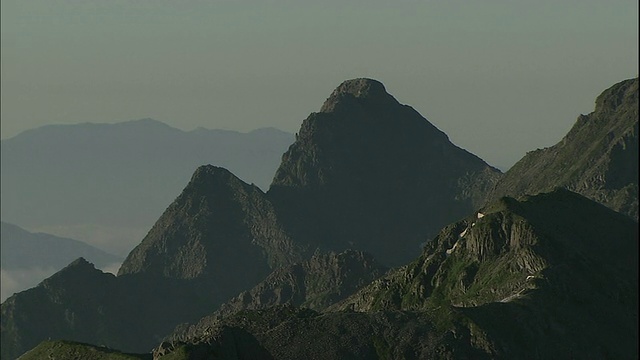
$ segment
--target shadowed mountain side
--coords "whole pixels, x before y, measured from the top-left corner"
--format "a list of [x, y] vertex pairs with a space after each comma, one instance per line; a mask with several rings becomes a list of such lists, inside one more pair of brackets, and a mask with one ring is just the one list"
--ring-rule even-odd
[[638, 156], [639, 152], [638, 133], [638, 107], [639, 101], [638, 78], [623, 81], [604, 91], [596, 100], [595, 111], [588, 115], [581, 115], [567, 135], [557, 144], [551, 147], [530, 152], [507, 172], [498, 183], [492, 194], [492, 198], [508, 195], [537, 194], [561, 186], [590, 198], [638, 220]]
[[[271, 267], [283, 266], [300, 260], [297, 249], [280, 229], [273, 210], [261, 190], [255, 186], [246, 184], [224, 169], [211, 166], [203, 166], [198, 169], [180, 196], [170, 205], [139, 246], [131, 252], [121, 267], [118, 277], [102, 273], [83, 261], [75, 262], [35, 288], [15, 295], [2, 304], [2, 322], [3, 350], [10, 359], [51, 337], [104, 345], [130, 352], [146, 352], [180, 323], [193, 323], [233, 296], [254, 286], [271, 272]], [[29, 328], [42, 321], [47, 324], [34, 329]]]
[[217, 327], [208, 328], [201, 336], [185, 341], [163, 342], [154, 352], [154, 359], [169, 359], [161, 354], [176, 355], [170, 359], [190, 360], [191, 349], [214, 349], [230, 339], [220, 336], [221, 329], [240, 329], [253, 337], [264, 350], [275, 359], [283, 360], [306, 359], [424, 359], [487, 359], [491, 358], [486, 350], [476, 348], [478, 340], [467, 332], [446, 331], [439, 328], [438, 319], [427, 313], [393, 311], [370, 313], [336, 312], [321, 314], [309, 309], [303, 309], [286, 305], [260, 310], [250, 310], [242, 311], [224, 319]]
[[485, 207], [479, 214], [448, 226], [431, 242], [427, 244], [421, 257], [390, 275], [376, 281], [331, 309], [349, 309], [366, 312], [391, 309], [430, 311], [457, 308], [459, 314], [485, 333], [500, 358], [572, 358], [598, 357], [633, 358], [637, 356], [637, 304], [638, 228], [632, 220], [586, 198], [563, 189], [518, 200], [504, 198]]
[[201, 333], [206, 329], [215, 327], [223, 318], [243, 310], [250, 310], [267, 309], [274, 306], [285, 304], [310, 308], [316, 310], [321, 310], [334, 303], [345, 298], [385, 273], [388, 269], [379, 264], [369, 255], [360, 251], [348, 250], [342, 253], [316, 254], [310, 259], [290, 266], [277, 269], [252, 289], [241, 293], [220, 307], [218, 311], [201, 319], [197, 324], [190, 326], [186, 324], [180, 325], [174, 332], [171, 338], [177, 340]]
[[232, 300], [222, 305], [218, 313], [222, 316], [231, 314], [241, 310], [250, 309], [261, 309], [276, 305], [288, 304], [310, 308], [314, 310], [321, 310], [334, 303], [352, 294], [357, 290], [384, 274], [388, 269], [380, 264], [368, 254], [358, 251], [348, 250], [342, 253], [316, 254], [310, 259], [287, 267], [277, 269], [253, 289], [243, 292]]
[[301, 259], [298, 248], [281, 229], [271, 204], [266, 200], [263, 192], [255, 186], [246, 184], [225, 169], [209, 165], [198, 168], [181, 194], [167, 209], [140, 244], [129, 255], [119, 270], [119, 274], [144, 274], [148, 276], [196, 280], [230, 296], [253, 286], [269, 274], [271, 268], [290, 264]]
[[537, 359], [560, 358], [637, 358], [637, 304], [638, 229], [634, 221], [584, 197], [563, 189], [558, 189], [553, 192], [521, 199], [503, 198], [487, 206], [474, 215], [444, 228], [417, 260], [379, 279], [323, 313], [289, 306], [277, 306], [266, 309], [244, 310], [188, 332], [174, 334], [174, 340], [162, 344], [157, 350], [188, 352], [189, 347], [211, 347], [223, 340], [217, 334], [225, 327], [239, 328], [252, 335], [274, 359], [395, 358], [502, 359], [525, 358]]
[[1, 305], [2, 339], [2, 359], [13, 359], [47, 339], [66, 339], [85, 343], [98, 344], [128, 352], [137, 353], [148, 352], [179, 323], [196, 321], [206, 313], [202, 309], [210, 309], [211, 304], [222, 300], [203, 295], [202, 291], [190, 281], [175, 279], [159, 279], [137, 275], [116, 276], [95, 269], [92, 264], [80, 258], [41, 283], [36, 287], [11, 296]]
[[382, 84], [372, 79], [356, 79], [344, 82], [329, 97], [319, 113], [312, 113], [303, 123], [295, 142], [285, 154], [268, 193], [287, 229], [295, 238], [308, 244], [312, 248], [329, 249], [338, 251], [351, 247], [369, 252], [378, 260], [388, 265], [400, 265], [418, 255], [420, 245], [427, 235], [433, 235], [443, 225], [464, 216], [482, 204], [488, 191], [493, 187], [501, 173], [474, 155], [453, 145], [444, 134], [409, 106], [402, 105], [386, 92]]

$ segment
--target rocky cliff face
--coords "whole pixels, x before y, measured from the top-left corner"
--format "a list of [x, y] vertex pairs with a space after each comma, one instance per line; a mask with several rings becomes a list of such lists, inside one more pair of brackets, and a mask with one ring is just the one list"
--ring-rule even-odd
[[308, 260], [282, 268], [278, 268], [252, 289], [241, 293], [223, 305], [216, 312], [203, 318], [193, 325], [182, 324], [169, 338], [175, 341], [187, 340], [219, 325], [223, 319], [245, 310], [265, 310], [275, 306], [286, 305], [303, 307], [320, 311], [333, 304], [351, 295], [385, 273], [389, 270], [380, 264], [368, 254], [358, 251], [348, 250], [341, 253], [315, 254]]
[[638, 229], [633, 221], [577, 194], [560, 188], [553, 192], [520, 199], [504, 198], [487, 206], [475, 215], [446, 227], [426, 248], [418, 259], [387, 277], [383, 277], [333, 308], [358, 311], [403, 310], [433, 311], [437, 309], [459, 309], [459, 316], [483, 331], [494, 347], [495, 354], [504, 357], [533, 357], [610, 356], [631, 357], [635, 352], [637, 329], [633, 331], [637, 318], [637, 303]]
[[121, 338], [110, 326], [110, 320], [103, 311], [104, 299], [116, 291], [115, 276], [103, 273], [95, 269], [93, 265], [80, 258], [34, 288], [14, 295], [2, 303], [2, 359], [12, 359], [35, 346], [50, 335], [55, 328], [58, 338], [74, 338], [80, 341], [95, 341], [97, 333], [103, 333], [98, 338], [122, 345]]
[[510, 169], [498, 183], [492, 194], [493, 199], [506, 195], [536, 194], [561, 186], [579, 193], [638, 220], [638, 106], [639, 102], [638, 78], [621, 82], [604, 91], [597, 99], [595, 111], [588, 115], [581, 115], [568, 134], [557, 144], [551, 147], [530, 152]]
[[211, 290], [224, 293], [219, 298], [229, 297], [255, 285], [269, 273], [271, 268], [286, 265], [301, 259], [299, 253], [286, 233], [281, 230], [273, 208], [259, 188], [246, 184], [225, 169], [212, 166], [202, 166], [195, 172], [190, 182], [179, 197], [170, 205], [145, 238], [128, 256], [119, 271], [119, 275], [131, 274], [189, 280], [206, 284]]
[[212, 295], [219, 292], [204, 288], [192, 280], [153, 277], [142, 274], [127, 274], [116, 277], [98, 270], [84, 259], [78, 259], [34, 288], [14, 295], [2, 303], [2, 355], [2, 359], [13, 359], [46, 339], [66, 339], [105, 346], [133, 353], [145, 353], [155, 346], [180, 323], [196, 321], [220, 303], [220, 299]]
[[[158, 355], [163, 353], [167, 356], [176, 355], [170, 359], [191, 359], [190, 355], [198, 351], [217, 348], [223, 343], [232, 341], [231, 337], [224, 338], [219, 336], [222, 329], [228, 328], [241, 329], [253, 338], [256, 342], [246, 341], [253, 349], [257, 348], [256, 343], [268, 354], [264, 357], [284, 360], [305, 359], [398, 359], [404, 358], [415, 359], [487, 359], [491, 358], [485, 351], [476, 349], [471, 344], [471, 335], [463, 332], [456, 333], [438, 328], [437, 322], [426, 313], [406, 312], [384, 312], [366, 313], [344, 312], [319, 313], [312, 310], [284, 305], [272, 307], [267, 309], [242, 311], [224, 319], [222, 324], [209, 329], [204, 333], [187, 341], [164, 342], [154, 353]], [[156, 355], [153, 359], [166, 359]]]
[[243, 292], [229, 302], [220, 307], [220, 315], [228, 315], [245, 309], [262, 309], [277, 305], [287, 304], [306, 307], [316, 310], [322, 310], [328, 306], [352, 294], [357, 290], [384, 274], [388, 269], [380, 264], [368, 254], [353, 250], [348, 250], [341, 253], [315, 254], [311, 259], [289, 266], [277, 269], [251, 290]]
[[634, 221], [584, 197], [563, 189], [558, 189], [553, 192], [520, 199], [504, 198], [485, 207], [471, 216], [444, 228], [415, 261], [385, 276], [321, 313], [289, 306], [255, 310], [243, 310], [200, 329], [181, 342], [167, 343], [178, 348], [187, 344], [206, 346], [221, 327], [243, 328], [275, 359], [294, 359], [303, 356], [315, 359], [348, 358], [530, 358], [637, 358], [637, 304], [638, 231]]
[[[132, 251], [122, 266], [117, 277], [100, 272], [84, 260], [75, 262], [34, 289], [15, 295], [2, 304], [2, 329], [4, 358], [12, 358], [51, 337], [101, 344], [131, 352], [146, 352], [179, 323], [195, 321], [238, 293], [254, 286], [270, 273], [271, 269], [300, 260], [297, 249], [279, 226], [272, 207], [258, 188], [244, 183], [224, 169], [211, 166], [205, 166], [198, 169], [183, 192], [165, 212], [139, 246]], [[33, 330], [33, 324], [42, 324], [37, 330]]]
[[419, 253], [419, 247], [427, 235], [432, 235], [442, 226], [465, 215], [480, 205], [500, 174], [477, 157], [453, 145], [444, 134], [409, 106], [403, 105], [386, 92], [382, 84], [372, 79], [356, 79], [344, 82], [328, 98], [319, 112], [311, 114], [303, 123], [296, 141], [285, 154], [268, 193], [287, 229], [299, 240], [314, 248], [339, 250], [353, 248], [368, 251], [385, 264], [398, 265], [408, 261]]

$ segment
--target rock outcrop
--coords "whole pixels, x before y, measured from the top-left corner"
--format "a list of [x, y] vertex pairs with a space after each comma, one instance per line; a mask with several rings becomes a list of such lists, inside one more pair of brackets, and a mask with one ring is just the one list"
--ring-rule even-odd
[[281, 230], [273, 209], [261, 190], [255, 186], [246, 184], [225, 169], [209, 165], [201, 167], [195, 172], [190, 182], [179, 197], [172, 203], [143, 240], [129, 255], [117, 275], [136, 274], [161, 278], [183, 279], [206, 285], [212, 292], [219, 292], [215, 297], [223, 300], [255, 285], [270, 273], [271, 269], [300, 260], [299, 252], [286, 233]]
[[567, 135], [557, 144], [551, 147], [530, 152], [507, 172], [494, 189], [491, 197], [495, 199], [506, 195], [515, 196], [549, 191], [555, 187], [563, 187], [581, 194], [638, 220], [638, 159], [639, 153], [638, 130], [638, 107], [639, 103], [638, 78], [623, 81], [604, 91], [596, 100], [595, 111], [587, 115], [581, 115]]
[[412, 108], [401, 104], [387, 92], [381, 83], [370, 79], [357, 79], [344, 82], [328, 98], [318, 113], [312, 113], [303, 123], [295, 142], [285, 154], [268, 193], [287, 229], [297, 240], [306, 243], [310, 249], [318, 248], [340, 251], [349, 247], [369, 252], [385, 265], [401, 265], [419, 254], [420, 244], [430, 235], [434, 235], [440, 227], [464, 216], [482, 204], [486, 195], [500, 176], [499, 172], [474, 155], [452, 144], [444, 134]]

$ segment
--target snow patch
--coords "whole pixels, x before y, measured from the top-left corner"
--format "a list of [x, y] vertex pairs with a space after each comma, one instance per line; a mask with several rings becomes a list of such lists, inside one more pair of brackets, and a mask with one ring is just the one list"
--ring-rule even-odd
[[446, 254], [449, 255], [455, 250], [458, 244], [458, 241], [456, 241], [456, 242], [453, 246], [453, 247], [447, 250], [446, 249]]

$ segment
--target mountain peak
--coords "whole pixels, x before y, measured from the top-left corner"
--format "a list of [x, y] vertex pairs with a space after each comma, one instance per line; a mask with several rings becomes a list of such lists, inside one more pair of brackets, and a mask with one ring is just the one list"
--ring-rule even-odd
[[78, 268], [82, 267], [90, 269], [94, 269], [95, 268], [93, 264], [89, 262], [83, 257], [80, 257], [70, 263], [66, 268]]
[[350, 94], [356, 97], [363, 97], [372, 96], [383, 94], [387, 94], [386, 90], [383, 84], [377, 80], [366, 78], [358, 78], [356, 79], [346, 80], [341, 84], [334, 90], [334, 94], [343, 94], [345, 93]]
[[335, 111], [337, 106], [343, 102], [356, 99], [359, 102], [365, 102], [371, 104], [376, 104], [383, 105], [391, 103], [398, 104], [397, 100], [387, 92], [383, 84], [377, 80], [366, 78], [358, 78], [345, 81], [336, 88], [322, 106], [321, 112], [331, 112]]
[[227, 179], [234, 176], [233, 174], [226, 169], [222, 167], [211, 165], [202, 165], [197, 168], [192, 176], [191, 182], [196, 182], [201, 181], [206, 178]]
[[599, 95], [596, 100], [596, 111], [603, 111], [608, 110], [613, 111], [617, 111], [619, 107], [624, 106], [629, 107], [638, 102], [638, 77], [635, 78], [624, 80], [612, 86]]

